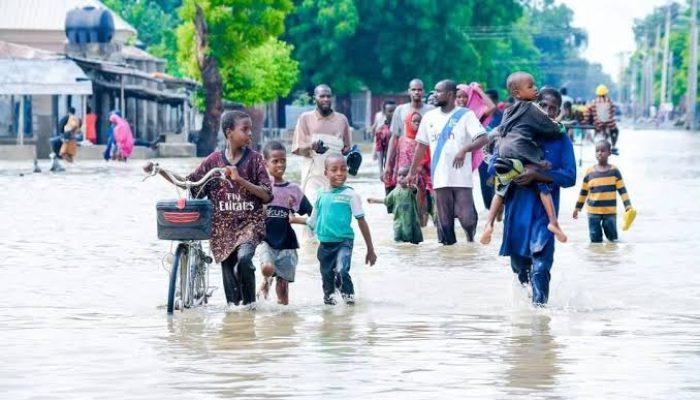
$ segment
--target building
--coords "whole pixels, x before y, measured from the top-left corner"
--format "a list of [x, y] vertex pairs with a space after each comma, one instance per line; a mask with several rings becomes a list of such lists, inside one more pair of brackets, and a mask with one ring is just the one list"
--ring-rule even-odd
[[[72, 73], [77, 75], [76, 65], [81, 72], [79, 77], [66, 72], [53, 78], [72, 83], [79, 81], [87, 88], [77, 92], [63, 89], [51, 94], [42, 94], [41, 107], [35, 106], [34, 94], [28, 94], [26, 88], [40, 86], [41, 78], [32, 73], [32, 68], [26, 71], [17, 68], [18, 60], [12, 61], [13, 56], [7, 49], [0, 84], [6, 87], [0, 91], [0, 116], [7, 115], [10, 122], [0, 126], [0, 144], [10, 142], [36, 144], [36, 155], [41, 158], [48, 157], [48, 137], [58, 132], [58, 122], [71, 106], [75, 108], [79, 117], [83, 117], [88, 106], [97, 114], [97, 144], [105, 144], [108, 138], [109, 113], [118, 109], [132, 127], [137, 143], [146, 144], [167, 136], [166, 143], [157, 145], [162, 155], [194, 156], [195, 149], [187, 139], [195, 118], [189, 101], [198, 83], [193, 81], [173, 78], [164, 73], [165, 62], [127, 43], [136, 36], [136, 30], [97, 0], [1, 0], [0, 5], [0, 41], [6, 42], [5, 48], [38, 56], [30, 61], [35, 64], [53, 62], [49, 76], [53, 76], [54, 65], [70, 66]], [[100, 43], [69, 43], [67, 36], [67, 15], [77, 9], [109, 15], [111, 40]], [[19, 119], [24, 120], [24, 135], [18, 135], [20, 126]], [[19, 90], [18, 81], [25, 85], [24, 90]], [[94, 149], [90, 149], [94, 157], [100, 153]]]

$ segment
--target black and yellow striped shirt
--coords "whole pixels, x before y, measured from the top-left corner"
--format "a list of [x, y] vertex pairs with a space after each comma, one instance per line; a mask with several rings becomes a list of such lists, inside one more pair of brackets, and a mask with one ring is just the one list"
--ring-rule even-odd
[[609, 169], [605, 171], [600, 171], [596, 170], [595, 166], [588, 169], [585, 174], [578, 201], [576, 205], [576, 210], [581, 210], [585, 202], [587, 205], [587, 213], [601, 215], [609, 214], [616, 214], [617, 209], [616, 206], [617, 190], [622, 198], [625, 209], [629, 208], [631, 204], [625, 185], [620, 172], [615, 166], [611, 165]]

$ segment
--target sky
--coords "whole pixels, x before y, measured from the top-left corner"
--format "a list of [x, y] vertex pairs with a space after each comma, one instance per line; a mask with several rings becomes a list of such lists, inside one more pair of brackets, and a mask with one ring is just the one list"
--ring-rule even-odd
[[559, 3], [565, 4], [574, 11], [573, 26], [586, 29], [588, 36], [588, 46], [582, 55], [591, 62], [601, 63], [605, 71], [616, 81], [619, 74], [620, 62], [618, 52], [635, 50], [634, 35], [632, 29], [635, 18], [641, 19], [652, 12], [654, 8], [666, 5], [669, 0], [558, 0]]

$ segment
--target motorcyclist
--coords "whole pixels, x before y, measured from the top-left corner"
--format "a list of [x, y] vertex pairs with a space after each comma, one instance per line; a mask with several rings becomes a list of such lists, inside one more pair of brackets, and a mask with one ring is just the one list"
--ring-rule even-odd
[[600, 134], [611, 141], [613, 154], [617, 154], [616, 144], [619, 136], [619, 131], [616, 125], [615, 116], [615, 107], [613, 102], [608, 96], [608, 88], [602, 84], [596, 88], [596, 93], [597, 97], [589, 103], [586, 109], [587, 114], [585, 119], [592, 122], [595, 128], [596, 136]]

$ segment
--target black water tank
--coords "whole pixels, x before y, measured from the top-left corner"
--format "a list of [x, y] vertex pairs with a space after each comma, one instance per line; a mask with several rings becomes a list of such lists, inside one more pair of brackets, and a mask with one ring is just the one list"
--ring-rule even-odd
[[109, 43], [114, 35], [114, 20], [110, 11], [105, 9], [88, 6], [83, 8], [77, 8], [67, 12], [65, 22], [65, 32], [70, 44], [103, 43]]

